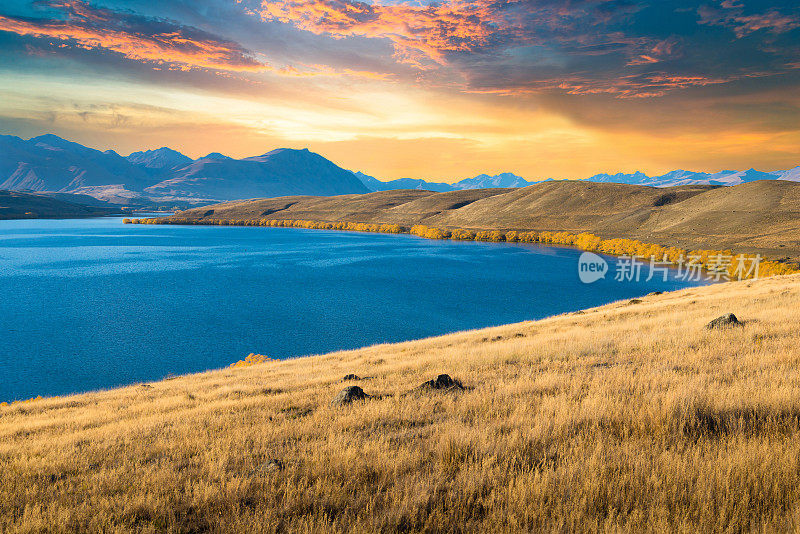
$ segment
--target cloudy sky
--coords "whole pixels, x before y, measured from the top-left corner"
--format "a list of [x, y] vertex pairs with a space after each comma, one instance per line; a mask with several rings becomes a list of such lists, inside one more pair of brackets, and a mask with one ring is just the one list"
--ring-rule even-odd
[[194, 157], [217, 151], [236, 157], [260, 154], [277, 147], [311, 148], [345, 167], [386, 179], [408, 177], [452, 181], [480, 173], [514, 172], [528, 178], [582, 178], [597, 172], [743, 169], [778, 170], [800, 165], [800, 6], [796, 0], [708, 0], [702, 3], [677, 0], [384, 0], [368, 2], [349, 0], [126, 0], [3, 0], [0, 4], [0, 133], [26, 137], [51, 132], [101, 149], [112, 148], [122, 153], [167, 145]]

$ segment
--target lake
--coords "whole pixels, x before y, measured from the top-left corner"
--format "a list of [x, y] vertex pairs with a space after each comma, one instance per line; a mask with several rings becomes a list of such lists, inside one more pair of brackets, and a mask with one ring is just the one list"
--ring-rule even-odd
[[612, 274], [589, 285], [578, 280], [578, 250], [545, 246], [424, 240], [413, 236], [277, 228], [197, 226], [122, 225], [121, 217], [96, 219], [0, 221], [0, 401], [94, 390], [227, 366], [253, 352], [281, 358], [415, 339], [457, 331], [534, 319], [656, 292], [694, 285], [675, 279], [625, 282], [614, 281]]

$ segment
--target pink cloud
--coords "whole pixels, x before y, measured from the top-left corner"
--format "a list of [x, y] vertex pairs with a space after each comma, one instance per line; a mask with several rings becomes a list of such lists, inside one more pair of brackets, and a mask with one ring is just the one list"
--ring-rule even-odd
[[103, 49], [116, 52], [130, 59], [161, 64], [168, 63], [176, 64], [186, 68], [203, 68], [233, 71], [258, 71], [270, 68], [253, 58], [248, 52], [236, 44], [207, 37], [188, 36], [180, 26], [165, 27], [163, 23], [153, 32], [136, 31], [114, 19], [114, 11], [95, 9], [80, 0], [66, 0], [50, 3], [52, 7], [64, 9], [68, 15], [67, 20], [24, 19], [0, 15], [0, 31], [12, 32], [19, 35], [74, 43], [78, 47], [86, 49]]
[[329, 34], [336, 38], [359, 36], [374, 38], [387, 38], [393, 42], [398, 60], [423, 68], [432, 64], [443, 64], [445, 52], [469, 51], [488, 44], [493, 36], [508, 29], [507, 21], [501, 18], [488, 0], [473, 1], [457, 0], [424, 6], [404, 4], [370, 4], [354, 0], [290, 0], [283, 2], [267, 1], [262, 4], [261, 16], [266, 20], [276, 20], [292, 24], [301, 29], [318, 34]]

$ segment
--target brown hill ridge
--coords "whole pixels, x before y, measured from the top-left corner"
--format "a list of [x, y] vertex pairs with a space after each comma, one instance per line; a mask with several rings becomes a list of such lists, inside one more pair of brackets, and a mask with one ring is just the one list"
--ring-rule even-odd
[[[62, 200], [45, 195], [24, 193], [13, 191], [0, 190], [0, 220], [9, 219], [58, 218], [79, 218], [101, 216], [120, 213], [119, 209], [115, 207], [104, 207], [84, 205]], [[64, 197], [78, 196], [65, 194]]]
[[604, 238], [625, 238], [683, 248], [730, 249], [745, 253], [759, 253], [770, 259], [800, 262], [800, 183], [785, 181], [757, 181], [732, 187], [686, 186], [667, 188], [571, 181], [555, 181], [542, 183], [519, 189], [485, 189], [438, 193], [416, 190], [397, 190], [358, 195], [327, 197], [298, 196], [230, 202], [183, 211], [173, 215], [177, 219], [253, 220], [259, 219], [308, 220], [326, 222], [388, 223], [409, 226], [416, 224], [447, 228], [590, 232]]

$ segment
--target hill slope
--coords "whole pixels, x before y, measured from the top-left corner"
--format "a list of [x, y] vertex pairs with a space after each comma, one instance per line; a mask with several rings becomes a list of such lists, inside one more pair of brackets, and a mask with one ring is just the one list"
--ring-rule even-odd
[[[800, 277], [794, 276], [695, 288], [542, 320], [412, 342], [217, 371], [115, 390], [0, 407], [0, 531], [9, 532], [64, 530], [77, 531], [376, 532], [663, 531], [701, 532], [792, 531], [800, 505], [800, 360]], [[408, 391], [446, 372], [467, 386], [466, 392]], [[331, 399], [347, 385], [358, 385], [375, 398], [341, 407], [331, 406]], [[728, 312], [735, 312], [746, 325], [719, 332], [703, 329], [707, 321]], [[368, 379], [342, 382], [348, 372]]]
[[785, 181], [758, 181], [727, 188], [711, 186], [686, 186], [667, 188], [571, 181], [550, 181], [519, 189], [480, 189], [440, 193], [412, 190], [387, 191], [356, 196], [275, 198], [217, 205], [177, 213], [176, 218], [203, 219], [282, 219], [379, 223], [393, 223], [408, 226], [416, 224], [454, 228], [589, 232], [604, 238], [628, 238], [670, 246], [713, 249], [728, 248], [747, 253], [759, 253], [771, 259], [800, 260], [800, 183]]
[[105, 207], [85, 204], [83, 200], [78, 197], [79, 202], [69, 202], [62, 199], [73, 197], [73, 195], [59, 195], [55, 198], [45, 195], [40, 195], [0, 190], [0, 219], [51, 218], [76, 218], [102, 216], [120, 212], [112, 207]]

